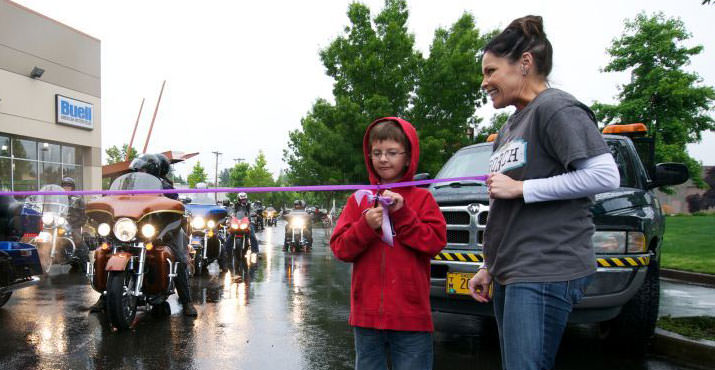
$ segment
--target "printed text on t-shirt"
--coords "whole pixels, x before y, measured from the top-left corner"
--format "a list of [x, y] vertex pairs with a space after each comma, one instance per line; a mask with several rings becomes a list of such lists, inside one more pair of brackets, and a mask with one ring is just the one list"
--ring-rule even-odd
[[521, 139], [516, 140], [513, 140], [503, 145], [495, 152], [494, 152], [490, 158], [490, 171], [494, 173], [501, 173], [521, 167], [527, 163], [526, 152], [527, 143]]

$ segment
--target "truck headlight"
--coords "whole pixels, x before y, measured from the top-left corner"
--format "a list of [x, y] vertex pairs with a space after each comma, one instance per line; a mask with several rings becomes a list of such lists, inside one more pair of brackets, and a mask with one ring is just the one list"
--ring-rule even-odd
[[198, 217], [194, 217], [192, 221], [192, 226], [193, 228], [198, 230], [203, 229], [206, 225], [205, 220], [202, 218], [204, 217], [196, 216]]
[[121, 218], [115, 223], [113, 231], [115, 235], [120, 241], [125, 242], [131, 241], [136, 235], [137, 231], [137, 227], [135, 222], [128, 218]]
[[143, 225], [141, 230], [144, 237], [148, 239], [152, 238], [155, 235], [156, 231], [155, 227], [153, 225], [146, 223], [148, 224]]
[[593, 235], [592, 240], [596, 254], [621, 254], [626, 252], [626, 231], [596, 231]]
[[106, 237], [110, 233], [111, 229], [108, 223], [102, 223], [97, 227], [97, 231], [100, 236]]

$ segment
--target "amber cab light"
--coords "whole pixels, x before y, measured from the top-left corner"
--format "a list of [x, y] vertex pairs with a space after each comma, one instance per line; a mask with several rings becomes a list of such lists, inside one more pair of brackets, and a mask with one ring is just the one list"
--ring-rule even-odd
[[647, 134], [647, 128], [645, 124], [641, 123], [634, 123], [632, 124], [618, 124], [610, 125], [606, 126], [603, 130], [603, 134]]
[[497, 136], [497, 135], [498, 134], [494, 133], [492, 134], [491, 134], [487, 137], [486, 142], [494, 142], [496, 140]]

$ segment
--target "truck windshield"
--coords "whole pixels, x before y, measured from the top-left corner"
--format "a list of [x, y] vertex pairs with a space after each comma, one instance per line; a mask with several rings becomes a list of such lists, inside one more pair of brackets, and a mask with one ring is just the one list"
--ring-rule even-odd
[[467, 148], [459, 151], [453, 155], [437, 174], [436, 179], [447, 178], [475, 176], [485, 175], [489, 173], [489, 158], [492, 153], [492, 146], [476, 146], [478, 147]]

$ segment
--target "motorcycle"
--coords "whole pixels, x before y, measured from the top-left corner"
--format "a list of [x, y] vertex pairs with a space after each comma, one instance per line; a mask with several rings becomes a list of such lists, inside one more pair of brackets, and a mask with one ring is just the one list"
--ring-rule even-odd
[[[86, 212], [97, 231], [101, 245], [93, 252], [94, 262], [87, 263], [87, 275], [96, 291], [105, 294], [106, 309], [111, 324], [121, 330], [128, 329], [134, 320], [138, 307], [143, 306], [150, 310], [154, 308], [166, 310], [168, 297], [175, 292], [174, 279], [178, 274], [179, 262], [169, 246], [171, 237], [178, 230], [186, 227], [186, 222], [184, 217], [185, 209], [182, 203], [157, 194], [107, 196], [87, 203]], [[142, 172], [134, 172], [119, 176], [112, 184], [109, 190], [162, 190], [162, 184], [158, 178]]]
[[194, 257], [194, 274], [199, 275], [206, 274], [208, 265], [215, 261], [219, 260], [220, 264], [224, 264], [220, 260], [223, 253], [225, 241], [225, 221], [228, 213], [225, 208], [214, 203], [212, 194], [207, 193], [196, 193], [193, 198], [184, 200], [186, 209], [190, 215], [190, 219], [191, 233], [189, 238], [192, 249], [191, 251]]
[[239, 213], [230, 217], [230, 220], [226, 231], [231, 242], [226, 248], [227, 254], [225, 261], [232, 264], [236, 260], [243, 262], [245, 257], [250, 249], [250, 218], [246, 215]]
[[272, 207], [267, 207], [263, 212], [264, 219], [267, 226], [271, 226], [275, 227], [277, 224], [278, 212]]
[[311, 215], [305, 212], [291, 212], [286, 216], [287, 220], [284, 243], [284, 250], [294, 252], [301, 249], [307, 252], [312, 248], [312, 238]]
[[22, 209], [22, 204], [17, 202], [11, 197], [1, 196], [0, 201], [0, 308], [6, 304], [15, 290], [35, 285], [39, 282], [39, 277], [43, 272], [37, 248], [33, 245], [22, 241], [21, 236], [38, 233], [41, 229], [41, 213]]
[[254, 227], [255, 232], [262, 231], [265, 229], [263, 212], [264, 212], [263, 208], [256, 208], [255, 212], [252, 212], [251, 217]]
[[[77, 246], [72, 237], [73, 232], [81, 233], [81, 230], [73, 230], [69, 224], [67, 217], [70, 208], [68, 195], [34, 195], [28, 197], [23, 208], [24, 212], [40, 213], [43, 227], [41, 232], [30, 242], [39, 248], [41, 261], [46, 273], [48, 273], [54, 264], [63, 265], [67, 264], [78, 265], [82, 262], [77, 255]], [[39, 191], [65, 191], [62, 187], [55, 185], [45, 185]]]

